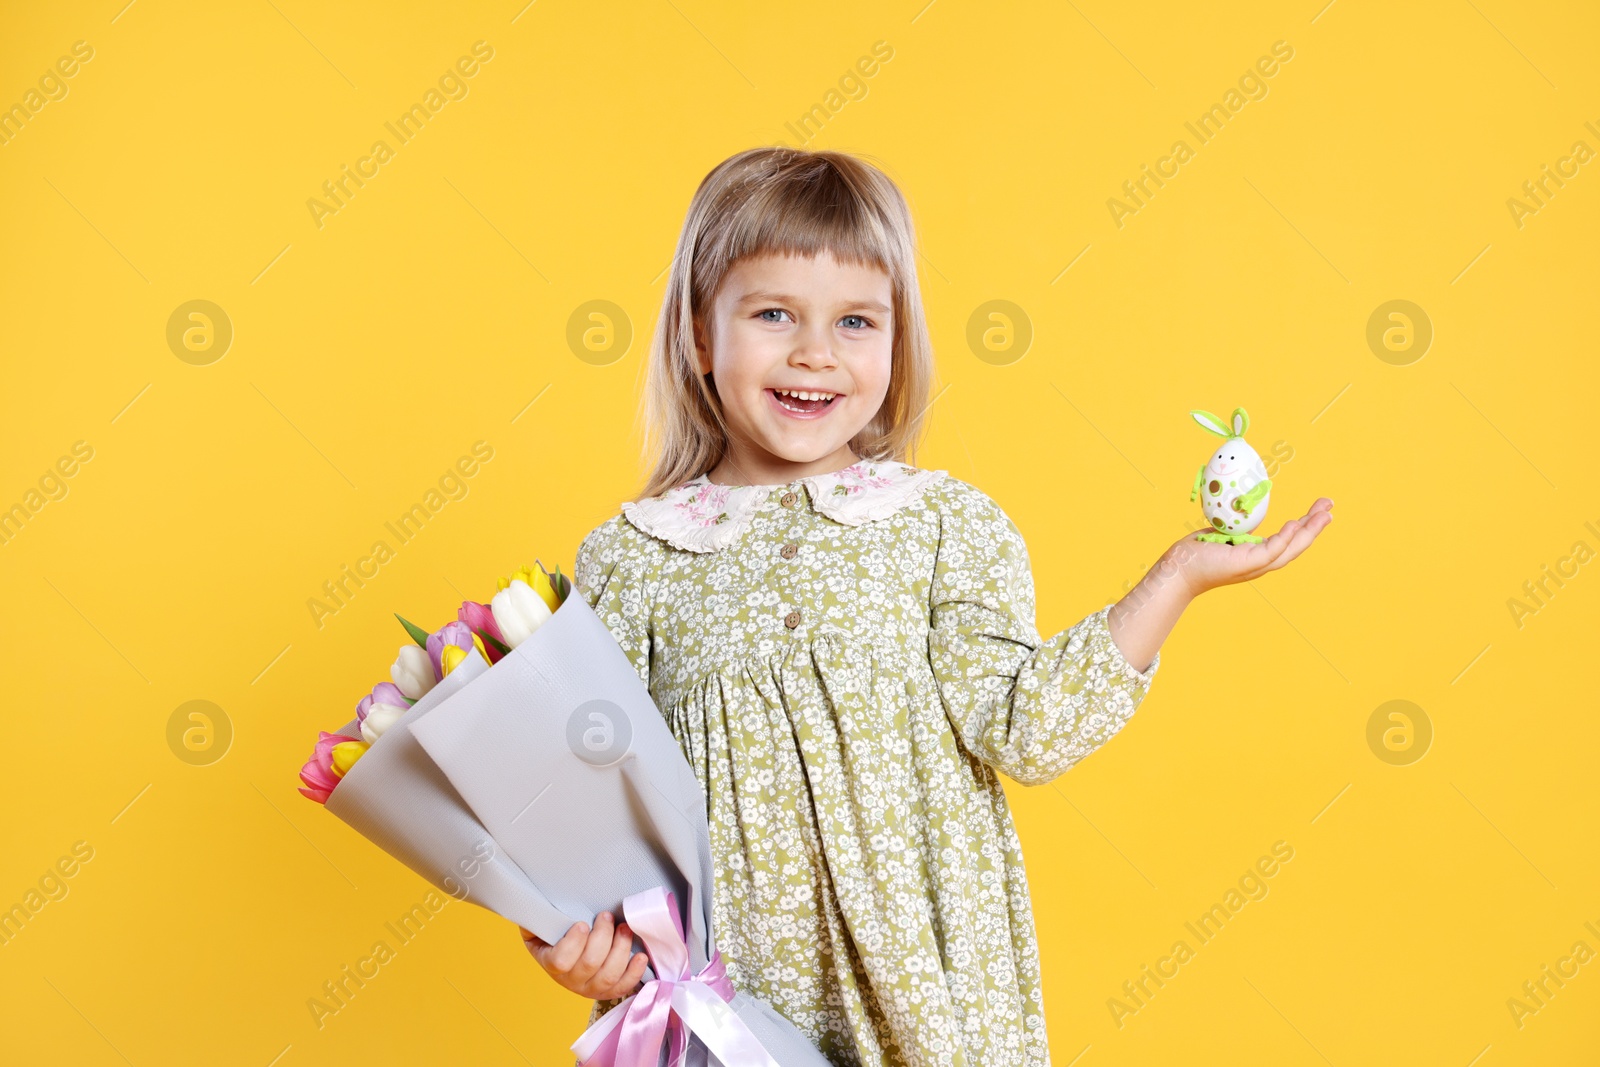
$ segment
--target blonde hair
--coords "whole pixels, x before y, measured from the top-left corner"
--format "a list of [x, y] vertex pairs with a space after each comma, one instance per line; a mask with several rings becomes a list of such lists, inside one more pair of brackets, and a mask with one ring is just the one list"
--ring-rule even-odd
[[700, 374], [694, 340], [694, 315], [706, 313], [732, 265], [746, 257], [770, 253], [811, 257], [828, 250], [839, 262], [880, 268], [891, 278], [893, 337], [890, 381], [884, 402], [872, 419], [847, 445], [861, 458], [910, 462], [923, 427], [933, 375], [933, 355], [917, 282], [913, 222], [901, 190], [876, 167], [848, 154], [773, 146], [745, 150], [723, 161], [704, 178], [691, 201], [669, 273], [662, 310], [654, 332], [641, 411], [648, 477], [640, 497], [654, 496], [712, 469], [723, 457], [730, 441], [720, 402], [710, 382]]

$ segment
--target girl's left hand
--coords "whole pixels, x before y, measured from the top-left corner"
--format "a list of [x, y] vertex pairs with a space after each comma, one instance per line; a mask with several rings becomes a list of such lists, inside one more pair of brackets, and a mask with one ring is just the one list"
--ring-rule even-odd
[[1215, 587], [1247, 581], [1282, 567], [1300, 555], [1332, 520], [1332, 500], [1320, 497], [1303, 517], [1291, 520], [1261, 543], [1236, 545], [1197, 541], [1191, 533], [1167, 550], [1156, 570], [1164, 569], [1161, 565], [1176, 566], [1180, 579], [1192, 597]]

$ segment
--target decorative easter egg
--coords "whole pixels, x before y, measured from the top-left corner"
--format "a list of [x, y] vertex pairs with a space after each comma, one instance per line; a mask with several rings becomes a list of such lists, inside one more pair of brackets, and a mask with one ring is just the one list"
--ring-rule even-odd
[[1260, 455], [1242, 438], [1250, 424], [1245, 408], [1235, 408], [1231, 417], [1231, 425], [1208, 411], [1194, 409], [1189, 413], [1202, 428], [1223, 440], [1198, 471], [1190, 500], [1199, 499], [1206, 519], [1213, 529], [1196, 535], [1197, 540], [1235, 544], [1260, 542], [1264, 539], [1251, 533], [1264, 519], [1267, 514], [1272, 484]]

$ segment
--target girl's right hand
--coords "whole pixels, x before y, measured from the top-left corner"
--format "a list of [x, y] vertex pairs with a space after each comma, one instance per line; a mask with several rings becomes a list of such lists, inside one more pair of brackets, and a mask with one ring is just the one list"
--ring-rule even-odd
[[618, 999], [630, 995], [638, 987], [648, 961], [646, 952], [631, 953], [633, 934], [625, 922], [613, 927], [613, 916], [608, 912], [601, 912], [592, 929], [583, 922], [575, 923], [557, 943], [550, 944], [519, 926], [524, 942], [530, 953], [559, 985], [582, 996], [596, 1000]]

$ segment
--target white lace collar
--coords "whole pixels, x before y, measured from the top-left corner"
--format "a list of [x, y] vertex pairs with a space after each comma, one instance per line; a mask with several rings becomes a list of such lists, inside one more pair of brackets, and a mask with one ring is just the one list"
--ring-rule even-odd
[[785, 485], [724, 485], [711, 482], [706, 473], [652, 497], [621, 504], [622, 512], [635, 527], [680, 549], [697, 552], [714, 552], [735, 541], [758, 512], [780, 506], [774, 499], [777, 490], [804, 486], [816, 511], [834, 521], [852, 526], [889, 516], [917, 499], [927, 488], [948, 474], [946, 470], [924, 470], [892, 460], [861, 460], [839, 471], [802, 478]]

